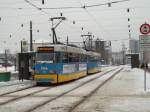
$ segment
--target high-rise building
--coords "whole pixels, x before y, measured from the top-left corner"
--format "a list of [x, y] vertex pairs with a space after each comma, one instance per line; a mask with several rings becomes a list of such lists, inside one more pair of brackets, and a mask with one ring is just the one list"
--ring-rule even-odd
[[139, 53], [139, 40], [131, 39], [129, 42], [129, 46], [131, 54], [132, 53]]

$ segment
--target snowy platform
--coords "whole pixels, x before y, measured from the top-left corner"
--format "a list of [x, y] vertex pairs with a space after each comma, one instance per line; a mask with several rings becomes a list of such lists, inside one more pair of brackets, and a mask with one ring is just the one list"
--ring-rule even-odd
[[91, 97], [77, 108], [75, 111], [90, 112], [99, 112], [97, 111], [104, 112], [150, 112], [150, 73], [147, 73], [147, 89], [148, 90], [144, 91], [144, 71], [136, 68], [132, 69], [130, 67], [126, 66], [124, 70], [116, 76], [116, 77], [101, 88]]

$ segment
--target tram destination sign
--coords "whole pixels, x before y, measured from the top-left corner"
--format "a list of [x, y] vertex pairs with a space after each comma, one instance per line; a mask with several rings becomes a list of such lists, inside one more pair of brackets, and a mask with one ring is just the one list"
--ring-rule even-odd
[[54, 51], [54, 47], [38, 47], [37, 50], [39, 52], [43, 52], [44, 53], [49, 52], [53, 52]]
[[140, 35], [139, 38], [139, 42], [140, 52], [150, 52], [150, 35]]

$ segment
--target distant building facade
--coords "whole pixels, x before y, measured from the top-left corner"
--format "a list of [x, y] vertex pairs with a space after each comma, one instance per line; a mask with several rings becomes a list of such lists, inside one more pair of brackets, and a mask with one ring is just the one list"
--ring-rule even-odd
[[112, 54], [111, 43], [110, 41], [105, 41], [97, 39], [94, 41], [92, 41], [92, 49], [93, 51], [101, 53], [101, 58], [104, 62], [106, 64], [111, 64], [112, 62], [111, 63], [112, 59], [112, 55], [110, 54]]
[[115, 65], [119, 65], [123, 64], [123, 59], [124, 61], [123, 57], [123, 53], [121, 52], [113, 52], [112, 55], [112, 64]]
[[139, 53], [139, 40], [131, 39], [129, 42], [130, 53]]

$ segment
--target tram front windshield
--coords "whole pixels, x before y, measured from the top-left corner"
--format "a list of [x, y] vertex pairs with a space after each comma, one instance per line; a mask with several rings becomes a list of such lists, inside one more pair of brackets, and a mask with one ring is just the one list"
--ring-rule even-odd
[[54, 55], [54, 53], [37, 53], [36, 56], [36, 61], [38, 62], [42, 62], [53, 63]]

